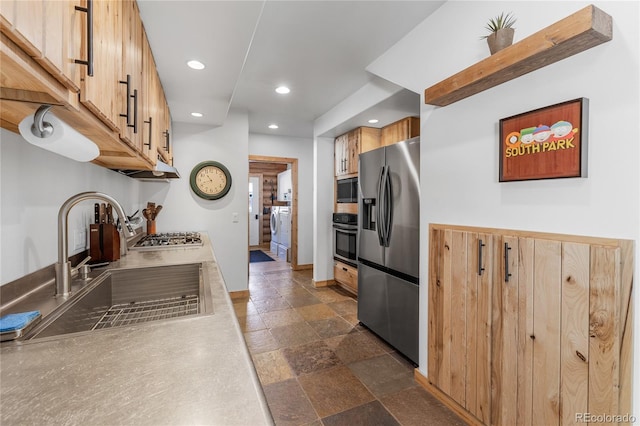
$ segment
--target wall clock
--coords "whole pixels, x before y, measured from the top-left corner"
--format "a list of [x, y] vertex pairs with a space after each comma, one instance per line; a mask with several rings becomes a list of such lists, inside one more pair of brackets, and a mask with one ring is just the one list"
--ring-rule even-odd
[[198, 164], [191, 170], [190, 181], [191, 188], [196, 195], [204, 199], [211, 200], [215, 200], [223, 197], [229, 192], [232, 181], [231, 176], [227, 168], [219, 162], [213, 161], [205, 161]]

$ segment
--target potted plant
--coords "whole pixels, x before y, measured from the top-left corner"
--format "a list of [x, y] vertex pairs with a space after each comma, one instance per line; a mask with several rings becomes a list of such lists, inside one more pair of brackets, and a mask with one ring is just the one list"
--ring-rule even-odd
[[506, 14], [503, 12], [498, 16], [489, 20], [485, 28], [491, 33], [480, 38], [487, 39], [490, 51], [492, 55], [508, 46], [512, 45], [514, 34], [514, 30], [513, 26], [516, 21], [516, 19], [511, 12]]

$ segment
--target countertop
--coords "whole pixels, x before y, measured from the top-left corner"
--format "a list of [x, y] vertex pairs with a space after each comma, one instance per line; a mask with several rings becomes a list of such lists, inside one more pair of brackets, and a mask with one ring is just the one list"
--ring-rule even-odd
[[207, 235], [203, 233], [203, 247], [149, 251], [132, 251], [109, 267], [125, 268], [202, 262], [204, 282], [210, 286], [213, 296], [213, 314], [193, 316], [59, 337], [45, 338], [3, 346], [0, 350], [0, 422], [3, 426], [17, 424], [154, 425], [252, 425], [273, 424], [271, 416]]

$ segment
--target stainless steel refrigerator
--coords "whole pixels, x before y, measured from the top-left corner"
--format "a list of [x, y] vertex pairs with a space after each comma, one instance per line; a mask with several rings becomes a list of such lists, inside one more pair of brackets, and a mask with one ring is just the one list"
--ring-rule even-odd
[[408, 140], [361, 154], [359, 158], [359, 204], [358, 227], [358, 320], [418, 365], [419, 285], [420, 172], [420, 147], [419, 136]]

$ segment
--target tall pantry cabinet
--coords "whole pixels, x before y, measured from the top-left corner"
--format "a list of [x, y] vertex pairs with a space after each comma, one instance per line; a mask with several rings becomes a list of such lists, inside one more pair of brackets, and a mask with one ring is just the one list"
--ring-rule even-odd
[[579, 423], [578, 414], [621, 416], [630, 412], [631, 346], [632, 323], [631, 300], [633, 261], [632, 241], [444, 225], [430, 225], [428, 380], [477, 423], [491, 425], [562, 425]]

